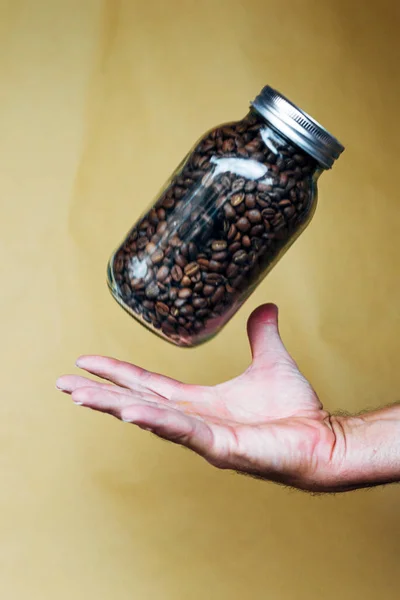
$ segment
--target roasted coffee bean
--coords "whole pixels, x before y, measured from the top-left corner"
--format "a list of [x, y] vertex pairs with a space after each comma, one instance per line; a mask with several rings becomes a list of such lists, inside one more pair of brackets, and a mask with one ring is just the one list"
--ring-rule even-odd
[[183, 274], [182, 268], [178, 265], [174, 265], [171, 270], [171, 276], [174, 281], [177, 282], [181, 281]]
[[257, 237], [262, 235], [266, 227], [265, 228], [266, 224], [269, 228], [269, 224], [264, 222], [264, 225], [256, 225], [251, 228], [250, 233], [251, 237]]
[[184, 275], [181, 281], [181, 285], [184, 287], [187, 287], [191, 285], [191, 278], [186, 275]]
[[184, 269], [184, 273], [189, 277], [191, 277], [198, 273], [199, 269], [200, 269], [199, 264], [195, 262], [190, 262], [192, 263], [187, 264]]
[[158, 271], [156, 277], [159, 282], [164, 282], [167, 278], [169, 274], [169, 269], [168, 267], [164, 265], [165, 266], [161, 266]]
[[160, 292], [158, 285], [154, 282], [151, 282], [146, 288], [145, 293], [148, 299], [153, 299], [157, 298]]
[[121, 272], [123, 269], [124, 265], [124, 261], [123, 256], [119, 255], [117, 255], [117, 256], [114, 260], [113, 268], [116, 273], [121, 273]]
[[167, 196], [163, 201], [163, 207], [168, 210], [169, 209], [171, 209], [175, 204], [175, 199], [171, 196]]
[[233, 220], [236, 216], [236, 213], [234, 209], [231, 205], [232, 204], [225, 204], [224, 207], [224, 211], [226, 218]]
[[229, 254], [228, 253], [227, 251], [220, 251], [222, 252], [217, 252], [213, 253], [211, 257], [213, 261], [222, 262], [227, 258]]
[[289, 206], [284, 209], [284, 213], [287, 218], [291, 218], [295, 213], [296, 211], [294, 206], [292, 205], [290, 206]]
[[157, 312], [162, 316], [167, 316], [169, 313], [169, 306], [163, 302], [157, 302], [155, 307]]
[[245, 198], [245, 195], [242, 191], [241, 193], [237, 193], [232, 196], [230, 200], [232, 207], [237, 207], [243, 202]]
[[179, 298], [182, 299], [187, 299], [192, 295], [192, 291], [190, 288], [186, 287], [179, 290], [178, 295]]
[[233, 254], [242, 247], [240, 241], [236, 241], [229, 246], [229, 251]]
[[187, 260], [186, 259], [182, 254], [178, 253], [175, 256], [175, 261], [176, 265], [177, 265], [183, 269], [187, 264]]
[[275, 210], [272, 208], [265, 208], [264, 210], [263, 208], [262, 215], [263, 219], [268, 221], [269, 220], [275, 216]]
[[195, 299], [194, 297], [192, 302], [195, 309], [202, 309], [206, 307], [208, 303], [207, 304], [207, 300], [203, 297], [196, 297]]
[[157, 264], [161, 263], [164, 257], [164, 254], [162, 250], [160, 249], [155, 249], [151, 255], [151, 259], [153, 263], [153, 264]]
[[242, 246], [247, 249], [251, 247], [251, 240], [249, 236], [246, 235], [242, 237]]
[[225, 295], [225, 290], [224, 286], [219, 286], [214, 293], [211, 298], [211, 303], [214, 305], [218, 304], [224, 297]]
[[256, 206], [256, 196], [253, 194], [247, 194], [245, 200], [245, 202], [246, 208], [250, 209], [254, 209]]
[[171, 247], [176, 248], [180, 247], [182, 244], [182, 242], [179, 237], [175, 235], [171, 237], [169, 243]]
[[227, 233], [227, 237], [228, 241], [230, 241], [236, 236], [237, 230], [235, 225], [233, 224], [231, 224], [229, 229]]
[[197, 283], [201, 281], [201, 277], [202, 275], [200, 271], [199, 269], [199, 271], [190, 277], [191, 282], [193, 283]]
[[223, 264], [219, 262], [214, 260], [210, 260], [209, 265], [209, 267], [210, 271], [219, 272], [221, 272], [223, 269]]
[[205, 297], [211, 296], [214, 292], [215, 291], [215, 287], [207, 284], [208, 285], [205, 285], [203, 289], [203, 293]]
[[201, 269], [204, 270], [208, 270], [209, 266], [209, 260], [205, 258], [198, 258], [198, 263]]
[[194, 310], [193, 306], [189, 304], [186, 304], [181, 308], [180, 313], [182, 316], [186, 317], [190, 316], [194, 314]]
[[225, 140], [222, 145], [222, 150], [224, 153], [228, 153], [232, 152], [235, 148], [235, 143], [233, 139], [232, 138], [228, 138], [230, 139]]
[[257, 185], [255, 181], [248, 181], [245, 185], [245, 192], [249, 192], [250, 193], [254, 191], [256, 189]]
[[160, 221], [157, 227], [157, 234], [161, 235], [166, 232], [168, 226], [166, 221]]
[[208, 273], [205, 277], [205, 281], [207, 284], [211, 284], [214, 285], [223, 281], [224, 277], [222, 274], [213, 272], [215, 273]]
[[261, 212], [259, 210], [253, 209], [254, 210], [249, 210], [247, 213], [247, 217], [251, 224], [257, 224], [261, 222], [262, 220]]
[[196, 245], [194, 242], [190, 242], [188, 245], [188, 255], [189, 259], [193, 261], [197, 258], [198, 252], [198, 250]]
[[246, 183], [244, 178], [240, 178], [233, 182], [232, 187], [232, 191], [236, 193], [242, 191], [244, 188]]
[[248, 232], [251, 227], [251, 225], [249, 221], [246, 217], [243, 217], [239, 219], [236, 224], [237, 228], [242, 232]]
[[216, 252], [224, 250], [227, 248], [227, 242], [224, 240], [217, 240], [213, 242], [211, 247], [214, 252]]
[[233, 255], [233, 260], [236, 264], [241, 265], [245, 264], [247, 261], [247, 254], [243, 249], [239, 250]]
[[131, 297], [132, 293], [130, 286], [128, 284], [124, 283], [121, 287], [121, 291], [122, 295], [125, 299], [129, 299]]
[[202, 284], [204, 283], [200, 281], [194, 285], [193, 290], [196, 294], [197, 293], [201, 292], [202, 289], [204, 284]]
[[148, 241], [147, 237], [140, 237], [137, 242], [137, 248], [138, 250], [142, 250], [147, 246], [148, 242]]
[[228, 278], [231, 279], [237, 276], [239, 272], [239, 268], [236, 264], [232, 263], [230, 263], [227, 269], [226, 273]]

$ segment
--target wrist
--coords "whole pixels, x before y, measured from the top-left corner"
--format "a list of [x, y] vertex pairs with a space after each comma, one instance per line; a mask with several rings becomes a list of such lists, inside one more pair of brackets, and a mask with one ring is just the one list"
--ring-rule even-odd
[[331, 454], [329, 474], [325, 481], [325, 485], [329, 490], [338, 492], [396, 482], [400, 480], [400, 406], [394, 406], [359, 416], [351, 416], [347, 417], [333, 416], [329, 419], [334, 436], [334, 442]]

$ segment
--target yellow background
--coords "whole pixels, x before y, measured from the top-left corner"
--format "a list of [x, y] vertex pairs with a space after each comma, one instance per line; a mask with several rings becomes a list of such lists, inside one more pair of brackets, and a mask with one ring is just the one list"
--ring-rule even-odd
[[[399, 352], [399, 155], [399, 3], [394, 1], [248, 0], [0, 0], [0, 174], [2, 269], [2, 382], [0, 428], [0, 597], [9, 600], [243, 599], [304, 600], [398, 599], [398, 560], [400, 548], [399, 490], [396, 486], [334, 497], [314, 497], [214, 469], [192, 454], [108, 417], [79, 408], [53, 388], [57, 374], [74, 371], [74, 359], [81, 353], [105, 353], [190, 382], [215, 383], [239, 373], [250, 361], [244, 325], [252, 309], [264, 301], [276, 301], [281, 309], [281, 328], [285, 342], [329, 409], [355, 411], [399, 400], [400, 383]], [[333, 132], [348, 148], [335, 167], [320, 179], [320, 204], [311, 226], [228, 326], [213, 342], [194, 350], [175, 349], [134, 323], [111, 298], [105, 283], [105, 267], [110, 254], [192, 144], [209, 126], [244, 116], [249, 102], [267, 82], [279, 89]]]

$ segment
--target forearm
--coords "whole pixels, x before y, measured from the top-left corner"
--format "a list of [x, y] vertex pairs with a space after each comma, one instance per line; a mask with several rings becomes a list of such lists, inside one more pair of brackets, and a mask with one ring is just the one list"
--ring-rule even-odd
[[393, 406], [354, 417], [332, 417], [331, 422], [336, 440], [332, 453], [332, 476], [327, 483], [328, 491], [342, 491], [396, 482], [400, 482], [400, 405]]

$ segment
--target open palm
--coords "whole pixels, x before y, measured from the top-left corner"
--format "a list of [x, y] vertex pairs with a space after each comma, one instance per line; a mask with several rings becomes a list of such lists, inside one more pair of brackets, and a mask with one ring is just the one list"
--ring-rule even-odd
[[82, 356], [76, 361], [79, 367], [109, 382], [99, 382], [80, 376], [66, 375], [57, 380], [57, 388], [71, 394], [74, 401], [87, 407], [107, 413], [151, 431], [160, 437], [190, 448], [217, 467], [232, 469], [301, 488], [318, 490], [329, 476], [336, 439], [329, 416], [310, 385], [299, 371], [296, 364], [286, 351], [278, 332], [277, 309], [273, 304], [268, 304], [258, 308], [249, 319], [248, 332], [253, 358], [251, 366], [237, 378], [212, 387], [185, 384], [161, 375], [152, 373], [131, 364], [99, 356]]

